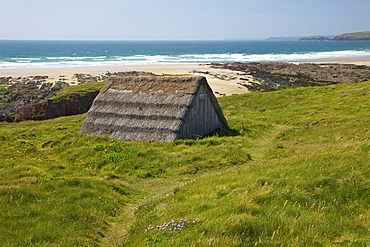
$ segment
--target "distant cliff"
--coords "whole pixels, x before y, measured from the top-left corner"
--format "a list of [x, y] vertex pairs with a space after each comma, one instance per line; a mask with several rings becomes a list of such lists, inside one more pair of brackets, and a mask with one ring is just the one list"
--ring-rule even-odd
[[270, 37], [265, 40], [278, 41], [295, 41], [300, 39], [302, 37], [297, 36], [299, 37], [283, 37], [279, 36], [281, 37]]
[[367, 31], [365, 32], [349, 33], [340, 35], [333, 38], [335, 39], [332, 40], [339, 41], [363, 41], [365, 40], [370, 41], [370, 31]]
[[314, 40], [321, 41], [332, 40], [328, 37], [324, 36], [311, 36], [307, 37], [303, 37], [298, 40]]
[[271, 37], [266, 39], [269, 40], [287, 41], [292, 40], [301, 40], [326, 41], [370, 41], [370, 31], [366, 31], [364, 32], [359, 32], [342, 34], [337, 36], [333, 35], [324, 35], [326, 36], [320, 35], [316, 36], [286, 37]]
[[327, 36], [314, 36], [302, 37], [298, 40], [310, 40], [329, 41], [370, 41], [370, 31], [365, 31], [367, 32], [362, 32], [350, 33], [342, 34], [338, 36], [331, 38]]

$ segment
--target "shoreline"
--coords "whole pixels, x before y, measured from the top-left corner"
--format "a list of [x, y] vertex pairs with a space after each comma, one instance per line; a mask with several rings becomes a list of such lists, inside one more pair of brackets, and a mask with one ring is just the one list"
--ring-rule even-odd
[[[239, 71], [235, 71], [222, 69], [212, 68], [208, 65], [204, 64], [169, 64], [163, 65], [159, 65], [142, 65], [130, 66], [108, 67], [83, 67], [52, 69], [18, 70], [0, 71], [0, 77], [12, 77], [14, 78], [21, 77], [48, 76], [45, 82], [54, 83], [61, 81], [74, 85], [78, 84], [75, 74], [87, 74], [93, 76], [100, 76], [104, 75], [108, 72], [112, 73], [117, 72], [140, 71], [153, 73], [159, 75], [167, 74], [172, 75], [200, 75], [206, 77], [209, 84], [216, 96], [226, 96], [234, 94], [242, 94], [250, 92], [243, 84], [247, 83], [255, 79], [249, 75], [241, 75]], [[338, 58], [334, 60], [330, 59], [323, 59], [307, 60], [303, 62], [296, 62], [296, 64], [303, 63], [336, 63], [362, 65], [370, 66], [370, 59], [347, 58]]]
[[87, 74], [93, 76], [101, 76], [107, 73], [137, 71], [150, 72], [159, 75], [169, 74], [170, 75], [200, 75], [206, 77], [209, 84], [216, 96], [226, 96], [234, 94], [243, 94], [249, 92], [247, 88], [239, 84], [236, 78], [238, 72], [220, 69], [211, 68], [207, 65], [193, 64], [178, 64], [174, 65], [145, 65], [131, 66], [109, 67], [91, 67], [87, 68], [85, 67], [73, 68], [55, 69], [33, 70], [4, 71], [0, 71], [0, 77], [12, 77], [14, 78], [21, 77], [48, 76], [44, 83], [55, 83], [59, 81], [64, 81], [71, 85], [77, 85], [78, 82], [74, 74]]

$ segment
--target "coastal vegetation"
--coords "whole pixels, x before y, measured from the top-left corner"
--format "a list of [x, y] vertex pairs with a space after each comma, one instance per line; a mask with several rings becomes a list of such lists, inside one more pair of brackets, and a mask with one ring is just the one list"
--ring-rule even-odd
[[318, 35], [319, 36], [309, 36], [300, 38], [300, 40], [312, 40], [325, 41], [330, 40], [330, 38], [326, 36], [322, 36]]
[[334, 40], [344, 40], [349, 41], [353, 40], [357, 41], [366, 40], [370, 40], [370, 31], [366, 31], [364, 32], [348, 33], [340, 35], [335, 37]]
[[3, 246], [367, 246], [370, 242], [370, 169], [368, 163], [370, 156], [370, 120], [368, 116], [370, 82], [359, 82], [325, 86], [290, 89], [264, 93], [258, 92], [219, 98], [219, 102], [231, 130], [219, 130], [211, 135], [191, 140], [180, 140], [170, 143], [125, 142], [98, 137], [77, 135], [87, 114], [57, 118], [50, 120], [0, 124], [0, 217], [1, 221], [0, 236]]
[[348, 33], [342, 34], [334, 37], [324, 36], [313, 36], [303, 37], [299, 39], [301, 40], [308, 40], [335, 41], [363, 41], [370, 40], [370, 31], [364, 31], [366, 32], [362, 32]]

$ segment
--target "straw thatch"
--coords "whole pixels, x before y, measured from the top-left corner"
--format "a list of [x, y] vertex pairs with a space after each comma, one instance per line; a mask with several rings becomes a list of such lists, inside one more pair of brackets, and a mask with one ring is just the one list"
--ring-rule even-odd
[[170, 142], [182, 138], [191, 138], [195, 136], [207, 134], [218, 128], [229, 128], [213, 93], [204, 77], [156, 77], [152, 76], [148, 77], [137, 76], [131, 77], [111, 77], [94, 101], [86, 119], [81, 129], [80, 134], [89, 135], [108, 136], [114, 139], [129, 141]]

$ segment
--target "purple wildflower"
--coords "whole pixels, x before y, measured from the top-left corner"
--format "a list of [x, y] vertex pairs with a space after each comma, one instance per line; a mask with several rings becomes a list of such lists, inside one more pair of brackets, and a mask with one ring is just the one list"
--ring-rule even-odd
[[[163, 226], [156, 226], [157, 229], [163, 233], [168, 227], [171, 232], [172, 231], [180, 231], [184, 230], [185, 227], [189, 225], [185, 223], [191, 223], [196, 224], [194, 223], [200, 222], [200, 219], [198, 218], [192, 221], [190, 221], [186, 218], [181, 218], [178, 223], [174, 220], [172, 218], [170, 222], [165, 222], [161, 225]], [[147, 229], [144, 231], [145, 233], [154, 228], [155, 228], [154, 226], [150, 225], [149, 225]], [[170, 226], [171, 226], [173, 227], [169, 228]]]

